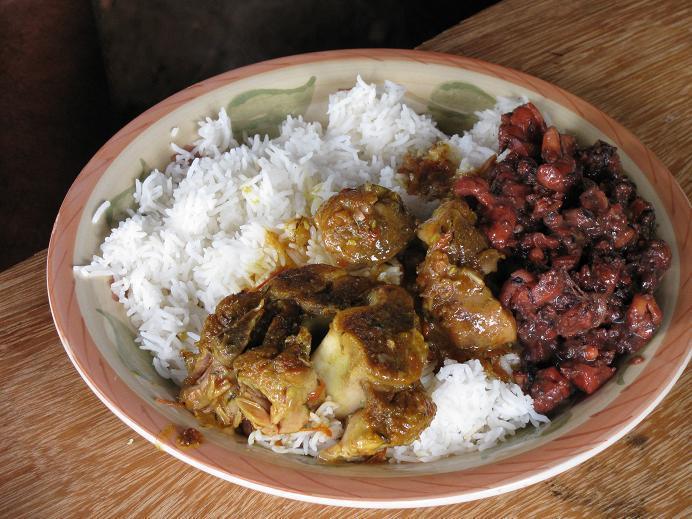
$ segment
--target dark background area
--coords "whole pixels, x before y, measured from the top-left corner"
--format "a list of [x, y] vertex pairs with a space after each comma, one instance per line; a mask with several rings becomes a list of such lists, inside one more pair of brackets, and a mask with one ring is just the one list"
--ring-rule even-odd
[[363, 47], [388, 47], [411, 48], [495, 2], [485, 0], [474, 2], [433, 0], [411, 3], [388, 0], [355, 0], [347, 1], [287, 0], [204, 1], [175, 0], [125, 1], [109, 0], [0, 0], [0, 166], [0, 271], [46, 247], [56, 212], [72, 181], [93, 154], [118, 128], [156, 102], [191, 84], [221, 72], [256, 61], [310, 51]]

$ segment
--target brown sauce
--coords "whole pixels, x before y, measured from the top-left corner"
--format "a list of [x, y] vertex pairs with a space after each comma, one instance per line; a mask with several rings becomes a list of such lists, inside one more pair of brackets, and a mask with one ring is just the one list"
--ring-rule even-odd
[[176, 442], [177, 442], [177, 445], [183, 448], [194, 448], [199, 447], [203, 440], [203, 436], [201, 432], [194, 428], [185, 428], [182, 432], [178, 434]]

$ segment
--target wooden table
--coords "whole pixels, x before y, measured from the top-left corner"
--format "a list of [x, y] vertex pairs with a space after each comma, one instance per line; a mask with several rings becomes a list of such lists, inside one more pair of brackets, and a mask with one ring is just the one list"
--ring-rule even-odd
[[[411, 511], [360, 511], [299, 503], [247, 490], [204, 474], [160, 451], [130, 430], [103, 406], [80, 379], [63, 350], [53, 326], [46, 297], [44, 251], [0, 274], [0, 396], [0, 421], [4, 428], [0, 445], [0, 516], [202, 516], [298, 516], [303, 517], [430, 516], [616, 516], [627, 517], [690, 515], [692, 504], [690, 492], [689, 419], [692, 381], [689, 368], [655, 412], [621, 441], [582, 465], [548, 481], [518, 491], [482, 501], [442, 508]], [[692, 162], [689, 158], [692, 117], [690, 94], [692, 63], [689, 28], [692, 18], [684, 0], [663, 2], [532, 2], [530, 6], [513, 0], [500, 3], [423, 44], [421, 48], [471, 56], [519, 69], [554, 83], [590, 101], [634, 131], [674, 173], [690, 198], [692, 191]]]

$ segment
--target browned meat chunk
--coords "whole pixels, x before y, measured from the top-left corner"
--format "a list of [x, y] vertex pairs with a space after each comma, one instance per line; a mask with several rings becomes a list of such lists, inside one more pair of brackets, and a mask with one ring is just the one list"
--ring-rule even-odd
[[373, 184], [365, 184], [357, 188], [343, 190], [323, 203], [315, 216], [315, 221], [321, 233], [325, 248], [340, 266], [354, 268], [373, 266], [391, 259], [407, 245], [414, 235], [414, 219], [406, 210], [399, 195], [383, 187]]
[[419, 320], [414, 310], [413, 299], [403, 288], [385, 284], [372, 290], [368, 298], [368, 305], [350, 308], [337, 313], [326, 336], [313, 356], [312, 362], [319, 377], [325, 384], [326, 391], [337, 404], [336, 417], [345, 417], [350, 415], [345, 433], [339, 443], [321, 452], [320, 457], [323, 461], [354, 460], [378, 454], [388, 447], [407, 444], [414, 440], [433, 418], [435, 410], [434, 404], [418, 384], [429, 351], [421, 333]]
[[625, 324], [631, 333], [645, 341], [649, 341], [662, 322], [663, 316], [661, 311], [652, 295], [646, 294], [636, 294], [627, 310]]
[[[265, 301], [261, 293], [248, 291], [226, 297], [218, 304], [214, 313], [209, 315], [204, 324], [198, 345], [201, 351], [209, 351], [213, 357], [226, 367], [230, 367], [231, 363], [235, 357], [256, 341], [255, 332], [256, 326], [265, 313]], [[196, 370], [190, 370], [188, 365], [188, 371], [192, 373]]]
[[493, 296], [480, 275], [475, 271], [466, 267], [457, 267], [451, 264], [440, 251], [433, 251], [427, 257], [419, 275], [418, 281], [424, 309], [445, 328], [456, 347], [466, 349], [491, 350], [505, 346], [516, 340], [516, 325], [513, 317]]
[[537, 372], [536, 377], [531, 387], [530, 392], [533, 402], [534, 408], [538, 413], [545, 414], [550, 412], [571, 395], [571, 387], [569, 381], [554, 367], [549, 367]]
[[[417, 284], [428, 319], [438, 322], [456, 348], [478, 350], [492, 350], [516, 341], [516, 327], [513, 317], [494, 297], [483, 281], [483, 274], [495, 271], [498, 260], [503, 257], [497, 250], [490, 248], [482, 233], [475, 228], [476, 216], [463, 200], [452, 200], [444, 203], [434, 212], [431, 218], [419, 227], [418, 236], [429, 248], [424, 261], [419, 267]], [[431, 331], [436, 327], [432, 326], [425, 329]]]
[[[319, 388], [318, 379], [310, 364], [311, 337], [306, 328], [301, 327], [296, 334], [285, 337], [283, 341], [276, 341], [280, 333], [259, 347], [249, 350], [238, 357], [233, 363], [240, 389], [236, 402], [241, 411], [254, 427], [266, 434], [287, 433], [299, 431], [309, 418], [308, 402], [314, 405], [318, 403], [311, 400], [310, 396]], [[270, 333], [275, 321], [285, 319], [281, 316], [276, 316], [270, 327]], [[284, 328], [285, 323], [280, 323], [278, 327]]]
[[386, 285], [374, 289], [370, 292], [367, 305], [349, 308], [338, 312], [330, 326], [328, 333], [313, 356], [312, 360], [317, 374], [325, 383], [327, 392], [338, 405], [337, 416], [344, 417], [365, 405], [367, 385], [378, 390], [400, 390], [419, 380], [428, 354], [427, 346], [421, 334], [419, 320], [415, 312], [411, 296], [404, 289], [394, 286]]
[[538, 154], [543, 136], [543, 134], [546, 130], [546, 125], [540, 112], [532, 103], [528, 103], [517, 108], [511, 113], [502, 115], [501, 124], [499, 131], [499, 146], [501, 151], [508, 147], [513, 152], [521, 156], [534, 156]]
[[476, 175], [469, 175], [457, 180], [454, 186], [454, 193], [458, 196], [476, 198], [483, 208], [484, 218], [481, 227], [484, 231], [489, 242], [496, 249], [503, 251], [515, 244], [514, 230], [517, 225], [517, 211], [510, 200], [503, 197], [498, 197], [490, 192], [490, 186], [487, 180]]
[[[192, 381], [188, 376], [179, 394], [179, 399], [189, 411], [193, 413], [200, 423], [204, 425], [213, 425], [223, 429], [233, 430], [240, 425], [243, 416], [235, 400], [239, 390], [235, 374], [233, 370], [224, 366], [216, 359], [211, 359], [202, 375]], [[212, 358], [205, 349], [199, 355], [204, 358]]]
[[417, 439], [423, 430], [430, 425], [435, 414], [436, 406], [420, 385], [415, 385], [410, 388], [396, 392], [370, 390], [364, 408], [358, 411], [350, 417], [344, 434], [339, 443], [320, 452], [319, 459], [330, 462], [355, 460], [374, 455], [389, 447], [408, 444]]
[[475, 226], [477, 218], [475, 214], [463, 200], [453, 199], [442, 203], [434, 212], [430, 219], [419, 226], [417, 232], [418, 237], [430, 248], [443, 251], [454, 265], [467, 266], [485, 274], [496, 271], [498, 260], [503, 258], [502, 254], [489, 246], [487, 241], [481, 232]]
[[649, 293], [653, 292], [660, 283], [663, 276], [670, 267], [672, 259], [672, 253], [669, 246], [664, 242], [660, 240], [651, 240], [646, 248], [639, 255], [636, 265], [636, 273], [640, 280], [642, 291]]
[[377, 283], [368, 278], [349, 275], [345, 270], [327, 265], [317, 264], [287, 270], [281, 272], [267, 284], [268, 295], [275, 300], [291, 300], [301, 307], [303, 311], [311, 315], [329, 318], [333, 317], [339, 310], [364, 303], [370, 290]]
[[243, 417], [234, 399], [239, 390], [235, 372], [232, 368], [233, 361], [247, 348], [259, 344], [262, 339], [259, 325], [266, 313], [266, 303], [260, 292], [243, 292], [224, 298], [217, 306], [215, 313], [209, 315], [205, 321], [200, 338], [197, 344], [198, 353], [185, 352], [184, 356], [189, 374], [183, 384], [179, 398], [201, 423], [226, 428], [235, 429], [240, 423]]
[[615, 373], [615, 368], [601, 364], [595, 364], [591, 365], [583, 362], [566, 361], [560, 364], [560, 371], [575, 387], [588, 394], [592, 394]]
[[576, 155], [583, 167], [584, 176], [589, 178], [597, 182], [610, 182], [614, 180], [619, 180], [622, 176], [622, 167], [616, 148], [604, 142], [599, 140], [592, 146], [578, 151]]
[[453, 157], [448, 144], [441, 141], [434, 145], [423, 154], [408, 153], [404, 157], [399, 173], [405, 175], [407, 180], [407, 192], [412, 195], [417, 195], [434, 199], [444, 198], [449, 195], [451, 181], [455, 174], [460, 160]]
[[265, 433], [290, 432], [299, 430], [307, 420], [309, 410], [319, 404], [324, 395], [319, 390], [320, 384], [310, 363], [311, 335], [305, 327], [318, 320], [331, 318], [341, 309], [365, 303], [375, 283], [369, 279], [347, 275], [345, 270], [323, 265], [311, 265], [305, 267], [283, 271], [254, 291], [247, 291], [226, 297], [218, 304], [215, 312], [207, 317], [197, 346], [198, 353], [185, 353], [188, 375], [179, 397], [189, 410], [203, 423], [231, 429], [237, 428], [244, 419]]

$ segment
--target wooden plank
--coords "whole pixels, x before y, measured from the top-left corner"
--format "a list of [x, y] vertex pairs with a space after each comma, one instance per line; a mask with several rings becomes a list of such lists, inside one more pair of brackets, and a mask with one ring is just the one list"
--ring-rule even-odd
[[[525, 489], [481, 501], [442, 508], [411, 511], [363, 511], [306, 504], [247, 490], [204, 474], [163, 453], [134, 433], [103, 406], [82, 382], [66, 356], [53, 327], [45, 296], [45, 251], [0, 274], [0, 359], [4, 368], [0, 383], [0, 419], [4, 427], [0, 453], [0, 516], [206, 516], [367, 517], [507, 516], [632, 517], [691, 515], [688, 415], [692, 396], [689, 369], [656, 411], [621, 441], [580, 466], [550, 480]], [[624, 123], [650, 146], [682, 183], [689, 198], [692, 191], [692, 168], [689, 159], [692, 112], [689, 92], [692, 68], [689, 35], [690, 11], [685, 2], [534, 2], [529, 5], [510, 0], [483, 12], [426, 43], [420, 48], [463, 54], [514, 67], [557, 84], [586, 99]]]

